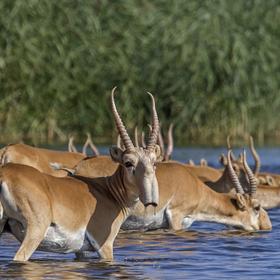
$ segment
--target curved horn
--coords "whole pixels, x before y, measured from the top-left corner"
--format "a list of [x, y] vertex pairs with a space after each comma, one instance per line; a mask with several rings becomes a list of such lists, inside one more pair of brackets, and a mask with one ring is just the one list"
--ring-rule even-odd
[[257, 186], [257, 180], [249, 166], [247, 162], [246, 156], [246, 152], [244, 149], [243, 154], [243, 165], [248, 177], [250, 185], [250, 195], [253, 196], [256, 194]]
[[147, 142], [147, 149], [149, 150], [153, 150], [155, 145], [156, 144], [159, 130], [159, 122], [157, 113], [156, 109], [155, 102], [154, 98], [152, 94], [148, 92], [152, 100], [152, 131]]
[[159, 129], [158, 137], [158, 141], [157, 141], [159, 146], [160, 146], [161, 153], [162, 155], [165, 154], [165, 150], [164, 143], [161, 131], [161, 126]]
[[126, 150], [131, 152], [132, 151], [135, 149], [133, 143], [130, 138], [124, 125], [117, 110], [114, 99], [114, 95], [116, 88], [115, 86], [112, 90], [111, 95], [111, 102], [112, 110], [116, 126], [122, 141], [124, 145]]
[[169, 160], [169, 158], [170, 158], [173, 151], [174, 146], [173, 135], [173, 123], [171, 123], [168, 130], [168, 144], [165, 154], [165, 160]]
[[121, 149], [121, 150], [125, 150], [123, 143], [119, 134], [118, 133], [117, 140], [117, 147]]
[[[232, 147], [230, 141], [230, 137], [231, 139], [230, 135], [228, 135], [226, 140], [227, 144], [227, 148], [228, 150], [232, 150]], [[235, 161], [236, 159], [235, 154], [234, 156], [233, 152], [231, 152], [231, 160]]]
[[143, 148], [146, 148], [145, 134], [144, 130], [143, 132], [142, 130], [141, 137], [141, 143]]
[[87, 156], [87, 148], [89, 144], [89, 141], [88, 136], [84, 144], [82, 149], [82, 153], [86, 156]]
[[121, 148], [121, 139], [119, 134], [118, 133], [117, 140], [117, 147], [120, 148]]
[[134, 138], [135, 145], [138, 149], [139, 145], [138, 138], [138, 128], [139, 127], [135, 126], [134, 131], [134, 136], [135, 140]]
[[189, 159], [189, 165], [194, 166], [195, 166], [195, 162], [191, 159]]
[[73, 142], [74, 142], [74, 137], [72, 136], [69, 137], [68, 147], [68, 151], [71, 152], [76, 152], [77, 154], [77, 150]]
[[237, 193], [244, 194], [244, 191], [240, 183], [237, 175], [234, 170], [232, 166], [231, 159], [231, 152], [232, 154], [231, 150], [229, 150], [227, 156], [228, 165], [229, 171], [229, 175], [232, 182], [235, 188]]
[[149, 129], [149, 137], [151, 135], [153, 127], [152, 129], [152, 126], [149, 124], [147, 124], [147, 125]]
[[89, 145], [91, 149], [96, 156], [100, 155], [100, 154], [97, 148], [94, 144], [91, 137], [91, 135], [88, 131], [87, 135], [87, 139], [83, 147], [83, 154], [87, 155], [86, 154], [86, 150]]
[[227, 145], [227, 149], [230, 150], [231, 150], [230, 136], [231, 135], [227, 135], [227, 140], [226, 138]]
[[254, 169], [254, 174], [256, 175], [258, 174], [260, 170], [261, 164], [260, 158], [255, 148], [254, 144], [254, 140], [252, 136], [250, 136], [250, 140], [249, 147], [252, 154], [255, 162]]

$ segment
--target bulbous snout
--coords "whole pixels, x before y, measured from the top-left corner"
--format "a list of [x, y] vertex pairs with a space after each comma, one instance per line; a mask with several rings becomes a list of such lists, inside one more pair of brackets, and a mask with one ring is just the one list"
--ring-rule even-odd
[[259, 218], [259, 228], [260, 230], [271, 231], [272, 229], [272, 224], [268, 214], [263, 208], [260, 209]]
[[155, 175], [151, 177], [144, 177], [141, 185], [142, 185], [140, 189], [140, 200], [143, 204], [146, 207], [150, 206], [157, 207], [159, 202], [159, 194], [158, 183]]

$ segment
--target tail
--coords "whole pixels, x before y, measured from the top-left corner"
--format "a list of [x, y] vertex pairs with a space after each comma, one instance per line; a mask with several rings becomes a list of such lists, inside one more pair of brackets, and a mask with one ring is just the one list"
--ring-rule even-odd
[[49, 163], [52, 169], [56, 171], [60, 171], [61, 170], [67, 172], [67, 175], [72, 176], [75, 174], [75, 169], [68, 168], [63, 166], [62, 164], [56, 162], [52, 162], [50, 163]]

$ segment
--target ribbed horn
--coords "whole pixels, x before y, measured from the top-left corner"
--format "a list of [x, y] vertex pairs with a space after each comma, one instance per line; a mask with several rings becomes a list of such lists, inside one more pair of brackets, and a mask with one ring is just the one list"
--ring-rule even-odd
[[230, 150], [232, 149], [230, 141], [230, 135], [227, 135], [226, 141], [227, 143], [227, 149]]
[[247, 162], [246, 156], [246, 152], [244, 149], [243, 154], [243, 165], [248, 177], [250, 185], [250, 195], [253, 196], [256, 194], [257, 188], [257, 180], [252, 171]]
[[169, 160], [173, 151], [174, 146], [173, 135], [173, 124], [172, 122], [169, 126], [168, 132], [168, 136], [167, 141], [168, 139], [167, 145], [168, 145], [165, 153], [165, 157], [164, 160]]
[[159, 131], [159, 122], [157, 113], [156, 109], [155, 102], [154, 98], [152, 94], [148, 92], [152, 100], [152, 131], [150, 135], [149, 136], [147, 143], [147, 149], [149, 150], [153, 150], [157, 141], [157, 139]]
[[116, 88], [115, 86], [112, 90], [111, 95], [111, 102], [112, 110], [116, 126], [122, 141], [124, 145], [126, 150], [130, 152], [135, 150], [135, 148], [132, 141], [131, 140], [123, 123], [117, 110], [114, 99], [114, 95]]
[[146, 148], [145, 134], [144, 130], [143, 132], [142, 130], [141, 137], [141, 144], [144, 149]]
[[68, 147], [68, 151], [71, 152], [76, 152], [77, 154], [77, 150], [74, 144], [74, 137], [72, 136], [69, 137]]
[[151, 125], [149, 124], [147, 124], [147, 125], [149, 129], [149, 137], [151, 134], [153, 129]]
[[125, 150], [123, 143], [119, 134], [118, 133], [117, 140], [117, 147], [121, 149], [121, 150]]
[[91, 134], [88, 131], [87, 134], [87, 139], [84, 145], [83, 144], [83, 149], [82, 151], [84, 155], [88, 154], [86, 152], [88, 146], [90, 147], [93, 152], [96, 156], [100, 155], [100, 154], [97, 148], [94, 144], [92, 140]]
[[[227, 137], [227, 141], [226, 139], [227, 143], [227, 148], [228, 150], [232, 150], [232, 148], [230, 140], [231, 136], [229, 134]], [[231, 160], [235, 161], [236, 159], [235, 154], [234, 156], [233, 152], [231, 152]]]
[[252, 136], [250, 136], [250, 140], [249, 147], [254, 159], [255, 163], [254, 167], [254, 171], [253, 171], [255, 175], [259, 175], [258, 174], [260, 171], [261, 163], [260, 158], [255, 148], [254, 144], [254, 140]]
[[158, 140], [157, 142], [160, 147], [161, 153], [163, 155], [165, 154], [165, 150], [164, 143], [161, 131], [161, 127], [160, 126], [158, 136]]
[[231, 150], [229, 150], [227, 156], [228, 165], [229, 171], [229, 175], [232, 182], [235, 188], [237, 193], [244, 194], [244, 191], [240, 183], [237, 175], [234, 170], [232, 166], [231, 159], [231, 152], [232, 154]]
[[88, 136], [84, 144], [82, 149], [82, 153], [86, 156], [87, 156], [87, 148], [89, 145], [89, 139]]
[[117, 140], [117, 147], [120, 148], [121, 148], [121, 139], [119, 134], [118, 133]]
[[138, 128], [139, 127], [135, 126], [134, 131], [134, 139], [135, 145], [138, 149], [139, 148], [138, 133]]

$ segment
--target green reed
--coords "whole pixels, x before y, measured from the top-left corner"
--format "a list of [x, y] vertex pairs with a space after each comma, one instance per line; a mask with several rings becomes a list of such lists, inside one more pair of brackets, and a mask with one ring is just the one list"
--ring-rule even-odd
[[241, 141], [246, 140], [249, 134], [253, 134], [260, 144], [270, 141], [280, 141], [280, 126], [278, 120], [278, 112], [280, 108], [280, 47], [280, 1], [189, 0], [166, 1], [162, 0], [121, 1], [63, 0], [59, 1], [41, 0], [1, 0], [0, 8], [0, 141], [4, 143], [22, 140], [37, 143], [65, 141], [70, 133], [76, 135], [78, 141], [83, 141], [85, 131], [91, 131], [96, 143], [112, 143], [115, 135], [109, 104], [110, 89], [118, 85], [117, 103], [127, 125], [131, 129], [137, 124], [145, 128], [150, 119], [150, 101], [144, 91], [150, 90], [156, 97], [159, 114], [164, 130], [172, 120], [175, 124], [175, 144], [224, 144], [226, 135], [230, 133]]

